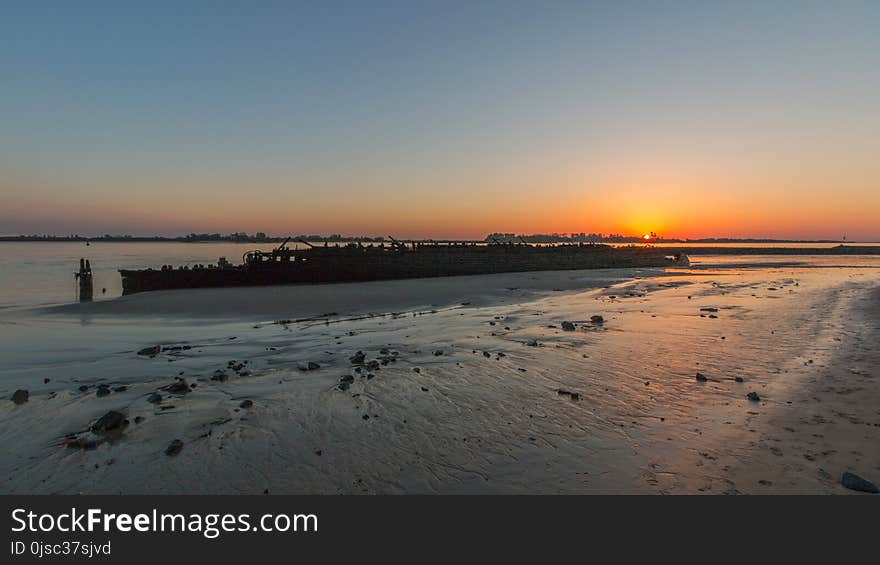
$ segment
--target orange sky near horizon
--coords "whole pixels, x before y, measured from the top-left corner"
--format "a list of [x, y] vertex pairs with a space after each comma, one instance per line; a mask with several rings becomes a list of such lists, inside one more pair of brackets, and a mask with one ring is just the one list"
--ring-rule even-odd
[[[14, 198], [0, 213], [0, 232], [15, 233], [181, 235], [192, 232], [202, 233], [261, 232], [277, 235], [307, 233], [357, 235], [390, 235], [401, 238], [483, 239], [490, 232], [539, 233], [597, 232], [636, 235], [653, 232], [668, 238], [731, 237], [737, 238], [838, 239], [877, 241], [880, 237], [877, 221], [878, 194], [856, 182], [841, 190], [848, 198], [837, 198], [820, 184], [799, 183], [780, 191], [781, 178], [772, 180], [774, 190], [765, 190], [759, 181], [742, 178], [716, 178], [690, 170], [673, 173], [615, 174], [595, 178], [551, 179], [544, 187], [538, 178], [489, 186], [457, 186], [453, 189], [423, 185], [411, 190], [368, 183], [359, 192], [325, 186], [312, 190], [287, 191], [277, 179], [259, 192], [232, 179], [178, 187], [164, 184], [159, 196], [149, 188], [153, 179], [129, 183], [125, 193], [103, 188], [97, 183], [74, 185], [67, 182], [59, 196], [48, 196], [37, 185], [21, 182]], [[10, 217], [26, 217], [33, 228], [5, 229]]]

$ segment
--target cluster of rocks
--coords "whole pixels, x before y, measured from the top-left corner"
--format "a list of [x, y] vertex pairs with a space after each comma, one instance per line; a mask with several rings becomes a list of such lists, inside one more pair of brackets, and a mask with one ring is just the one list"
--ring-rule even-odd
[[[353, 371], [361, 377], [371, 381], [375, 376], [375, 372], [380, 371], [382, 366], [386, 366], [397, 362], [399, 357], [399, 352], [391, 350], [387, 348], [383, 348], [379, 350], [377, 358], [368, 361], [366, 353], [360, 350], [348, 358], [353, 367]], [[346, 374], [341, 377], [337, 389], [344, 391], [348, 390], [354, 381], [354, 376], [350, 374]], [[420, 372], [418, 368], [415, 368], [416, 372]]]
[[249, 364], [247, 360], [240, 362], [233, 360], [228, 361], [225, 369], [216, 369], [209, 380], [220, 382], [225, 382], [230, 377], [227, 371], [231, 371], [240, 377], [247, 377], [252, 373], [245, 367]]
[[576, 392], [572, 392], [561, 388], [556, 390], [559, 396], [568, 396], [571, 400], [578, 401], [580, 398], [580, 394]]

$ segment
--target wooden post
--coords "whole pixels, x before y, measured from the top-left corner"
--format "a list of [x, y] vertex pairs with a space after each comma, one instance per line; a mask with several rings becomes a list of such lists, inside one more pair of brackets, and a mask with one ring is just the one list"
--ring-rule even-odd
[[89, 261], [81, 258], [79, 271], [75, 273], [75, 277], [79, 285], [79, 298], [80, 302], [90, 302], [93, 298], [93, 283], [92, 274]]

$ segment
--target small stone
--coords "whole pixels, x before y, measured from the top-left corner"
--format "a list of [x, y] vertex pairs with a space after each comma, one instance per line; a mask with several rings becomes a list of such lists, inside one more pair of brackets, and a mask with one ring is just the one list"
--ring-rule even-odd
[[99, 397], [103, 397], [109, 395], [111, 392], [108, 385], [104, 384], [98, 386], [98, 388], [96, 392], [96, 396]]
[[341, 382], [337, 387], [339, 390], [344, 391], [348, 390], [350, 388], [350, 384], [347, 382]]
[[319, 364], [315, 362], [309, 361], [307, 365], [307, 370], [315, 370], [320, 369], [320, 365]]
[[747, 399], [754, 402], [760, 402], [761, 399], [759, 395], [755, 392], [749, 392], [747, 395]]
[[241, 402], [239, 406], [246, 409], [252, 407], [253, 405], [253, 401], [249, 399], [246, 399]]
[[123, 414], [117, 411], [109, 411], [95, 422], [89, 429], [94, 433], [104, 433], [118, 429], [124, 426], [126, 422]]
[[531, 339], [526, 342], [526, 345], [532, 347], [536, 347], [539, 345], [537, 340], [533, 339]]
[[50, 378], [44, 378], [43, 381], [44, 384], [48, 384], [51, 380]]
[[156, 355], [161, 352], [161, 345], [154, 345], [156, 346], [147, 347], [142, 349], [137, 352], [138, 355], [152, 357]]
[[433, 353], [434, 356], [442, 356], [444, 353], [442, 349], [437, 349], [439, 350], [434, 350]]
[[187, 383], [183, 378], [171, 384], [164, 387], [161, 389], [172, 394], [185, 394], [190, 392], [190, 388]]
[[340, 382], [347, 383], [351, 383], [354, 381], [354, 377], [351, 375], [342, 375], [344, 376], [340, 377]]
[[841, 484], [848, 489], [870, 493], [878, 493], [880, 490], [876, 485], [868, 481], [853, 473], [848, 472], [844, 472], [841, 478]]
[[707, 377], [701, 373], [697, 372], [695, 377], [698, 382], [704, 382], [709, 381]]
[[733, 380], [738, 383], [743, 383], [744, 381], [743, 377], [738, 376]]
[[178, 455], [181, 451], [184, 445], [182, 441], [178, 439], [174, 439], [165, 449], [164, 453], [169, 456], [174, 456]]
[[561, 324], [561, 328], [565, 331], [575, 331], [575, 326], [572, 322], [568, 321], [563, 321]]
[[427, 392], [430, 390], [426, 387], [421, 387], [421, 389], [423, 392]]
[[24, 389], [17, 389], [13, 394], [10, 399], [14, 404], [19, 405], [23, 404], [29, 400], [29, 391]]
[[362, 351], [358, 351], [354, 355], [350, 357], [350, 362], [353, 364], [360, 364], [364, 363], [366, 356]]
[[88, 385], [82, 385], [78, 387], [78, 390], [81, 392], [85, 392], [89, 389]]
[[417, 374], [421, 372], [421, 369], [418, 367], [414, 367], [413, 370]]
[[148, 395], [147, 402], [149, 403], [156, 404], [162, 401], [162, 396], [159, 394], [154, 392], [149, 397]]
[[598, 325], [601, 324], [604, 324], [605, 321], [603, 316], [599, 315], [594, 315], [590, 317], [591, 323]]

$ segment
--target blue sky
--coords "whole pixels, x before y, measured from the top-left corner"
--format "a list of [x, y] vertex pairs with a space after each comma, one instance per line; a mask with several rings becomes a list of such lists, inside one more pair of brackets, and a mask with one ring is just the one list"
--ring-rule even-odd
[[[865, 210], [880, 213], [877, 155], [880, 151], [880, 2], [118, 2], [0, 2], [0, 191], [7, 205], [0, 212], [0, 231], [180, 233], [192, 230], [399, 233], [409, 236], [477, 236], [486, 231], [590, 231], [662, 229], [672, 235], [837, 236], [843, 229], [867, 239], [880, 236]], [[682, 202], [703, 206], [702, 215], [683, 213]], [[836, 202], [820, 203], [831, 191]]]

